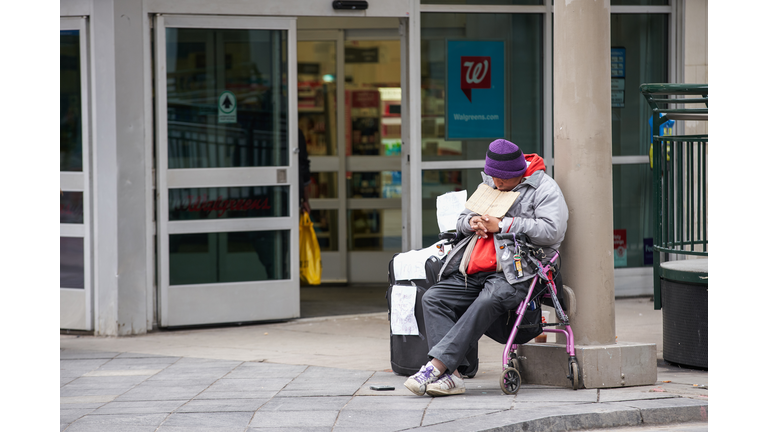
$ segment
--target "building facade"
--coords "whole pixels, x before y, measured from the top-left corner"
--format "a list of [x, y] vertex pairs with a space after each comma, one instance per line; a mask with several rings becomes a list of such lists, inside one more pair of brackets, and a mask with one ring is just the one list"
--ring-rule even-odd
[[[437, 241], [436, 197], [447, 192], [465, 190], [471, 193], [479, 182], [488, 141], [502, 137], [544, 157], [550, 174], [558, 169], [553, 143], [553, 30], [558, 22], [554, 4], [539, 0], [486, 1], [369, 0], [365, 9], [336, 9], [332, 1], [289, 0], [193, 2], [178, 0], [60, 0], [61, 150], [60, 306], [62, 328], [111, 335], [142, 334], [154, 328], [295, 318], [299, 316], [299, 134], [305, 136], [312, 174], [308, 189], [311, 214], [322, 250], [323, 282], [369, 283], [386, 281], [388, 262], [394, 253], [428, 246]], [[610, 64], [613, 197], [604, 198], [613, 208], [615, 296], [652, 294], [652, 261], [648, 249], [652, 235], [649, 108], [637, 89], [647, 82], [707, 82], [707, 1], [696, 0], [604, 0], [610, 9]], [[705, 126], [685, 124], [686, 130]]]

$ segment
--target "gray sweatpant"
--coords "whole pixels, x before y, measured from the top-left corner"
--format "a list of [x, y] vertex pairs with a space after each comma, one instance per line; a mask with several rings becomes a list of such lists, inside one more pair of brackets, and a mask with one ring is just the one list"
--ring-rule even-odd
[[436, 358], [446, 365], [449, 373], [453, 372], [458, 366], [469, 366], [466, 355], [471, 346], [478, 342], [480, 338], [499, 317], [514, 309], [525, 299], [530, 281], [511, 285], [507, 281], [502, 272], [482, 272], [466, 276], [466, 282], [464, 275], [457, 273], [439, 282], [426, 291], [422, 299], [425, 328], [430, 358]]

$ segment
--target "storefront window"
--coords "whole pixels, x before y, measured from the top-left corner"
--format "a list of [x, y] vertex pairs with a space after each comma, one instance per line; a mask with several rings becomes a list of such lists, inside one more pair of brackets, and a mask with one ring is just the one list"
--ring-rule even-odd
[[612, 147], [614, 156], [647, 155], [649, 151], [651, 142], [650, 125], [651, 109], [644, 97], [640, 94], [639, 86], [644, 83], [663, 83], [668, 81], [668, 39], [667, 34], [668, 14], [611, 14], [611, 32], [612, 64], [616, 65], [612, 70]]
[[[611, 19], [612, 100], [612, 156], [648, 156], [652, 139], [649, 121], [652, 114], [649, 106], [638, 90], [642, 83], [668, 83], [668, 14], [612, 14]], [[637, 164], [613, 164], [614, 235], [614, 264], [616, 268], [652, 266], [652, 257], [646, 249], [653, 236], [652, 193], [652, 173], [648, 162]]]
[[654, 217], [652, 211], [653, 184], [652, 173], [647, 164], [638, 165], [613, 165], [614, 237], [614, 264], [616, 268], [650, 266], [654, 263], [647, 247], [652, 245]]
[[670, 0], [611, 0], [610, 4], [613, 6], [636, 6], [657, 5], [668, 5]]
[[422, 245], [427, 246], [433, 244], [438, 241], [438, 235], [440, 231], [437, 219], [437, 211], [436, 207], [437, 197], [445, 193], [466, 190], [468, 199], [482, 181], [481, 169], [476, 169], [452, 170], [426, 170], [422, 172]]
[[350, 40], [345, 43], [345, 98], [347, 131], [345, 133], [346, 155], [380, 156], [399, 157], [401, 153], [401, 99], [400, 76], [401, 71], [400, 48], [400, 40]]
[[289, 186], [263, 186], [259, 187], [198, 188], [169, 189], [169, 221], [184, 220], [219, 219], [273, 217], [289, 216]]
[[297, 43], [298, 71], [298, 106], [299, 126], [305, 136], [307, 143], [307, 150], [309, 155], [337, 155], [336, 140], [337, 136], [336, 129], [336, 41], [302, 41]]
[[211, 168], [277, 166], [288, 166], [287, 99], [287, 87], [286, 31], [272, 30], [231, 30], [167, 28], [168, 168]]
[[337, 183], [338, 173], [334, 172], [312, 172], [310, 176], [309, 199], [317, 199], [336, 198], [338, 197], [337, 188]]
[[217, 233], [173, 234], [169, 236], [169, 271], [170, 285], [203, 284], [288, 279], [290, 276], [290, 230], [274, 231], [226, 232]]
[[311, 210], [310, 215], [316, 235], [321, 251], [339, 251], [338, 236], [338, 210], [324, 210]]
[[348, 220], [351, 221], [348, 233], [349, 243], [348, 247], [350, 251], [387, 251], [400, 252], [402, 245], [401, 229], [402, 223], [402, 209], [384, 209], [380, 210], [348, 210]]
[[65, 191], [60, 193], [60, 223], [75, 224], [84, 224], [83, 203], [83, 192], [67, 192]]
[[421, 27], [422, 113], [422, 161], [432, 161], [484, 159], [488, 143], [495, 138], [506, 138], [517, 144], [527, 153], [542, 153], [543, 114], [542, 103], [543, 14], [480, 14], [422, 13]]
[[78, 30], [61, 30], [60, 35], [60, 171], [72, 171], [79, 172], [83, 171], [82, 150], [82, 128], [80, 72], [80, 36]]
[[382, 171], [380, 172], [354, 172], [348, 173], [347, 184], [347, 198], [400, 198], [402, 194], [401, 171]]
[[421, 0], [420, 4], [427, 4], [468, 5], [541, 5], [543, 0]]
[[60, 288], [67, 288], [84, 289], [85, 285], [84, 256], [84, 239], [81, 237], [60, 237]]

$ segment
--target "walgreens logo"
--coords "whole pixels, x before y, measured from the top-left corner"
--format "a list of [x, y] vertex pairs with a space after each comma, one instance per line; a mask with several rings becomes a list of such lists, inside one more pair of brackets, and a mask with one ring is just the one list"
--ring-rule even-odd
[[491, 56], [460, 56], [461, 68], [461, 89], [471, 103], [472, 99], [471, 94], [472, 89], [491, 89], [491, 75], [490, 71], [491, 63]]

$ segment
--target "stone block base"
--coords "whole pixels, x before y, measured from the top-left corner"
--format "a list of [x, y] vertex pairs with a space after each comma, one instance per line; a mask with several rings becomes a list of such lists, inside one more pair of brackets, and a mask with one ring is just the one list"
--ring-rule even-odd
[[[612, 345], [576, 346], [576, 355], [582, 375], [581, 380], [583, 388], [610, 388], [649, 385], [655, 384], [657, 380], [657, 357], [656, 344], [625, 342]], [[526, 384], [534, 384], [569, 387], [571, 384], [567, 377], [568, 371], [568, 356], [564, 344], [539, 344], [532, 343], [522, 345], [518, 349], [522, 381]]]

